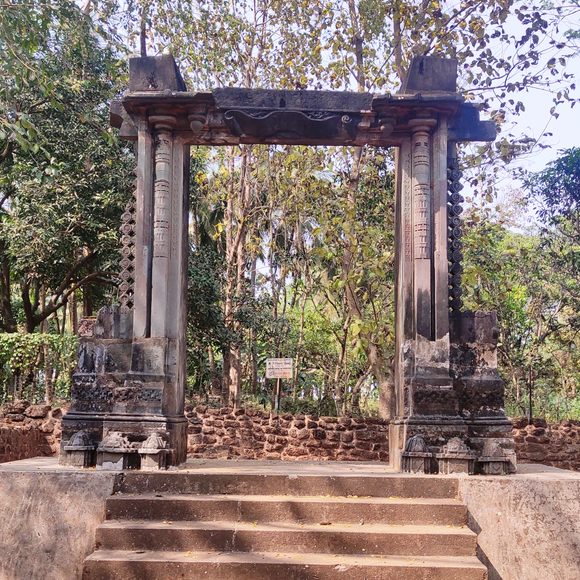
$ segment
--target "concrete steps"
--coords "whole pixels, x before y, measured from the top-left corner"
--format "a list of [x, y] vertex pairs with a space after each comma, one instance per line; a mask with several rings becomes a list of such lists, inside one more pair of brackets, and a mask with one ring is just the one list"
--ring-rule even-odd
[[472, 557], [434, 557], [424, 558], [396, 556], [362, 556], [356, 555], [342, 556], [314, 553], [293, 554], [249, 552], [227, 553], [205, 552], [136, 552], [100, 550], [96, 552], [85, 561], [85, 578], [104, 578], [130, 580], [154, 579], [159, 580], [174, 580], [178, 578], [196, 579], [201, 578], [228, 580], [326, 580], [335, 580], [339, 578], [375, 580], [487, 580], [486, 568]]
[[457, 479], [444, 477], [425, 477], [390, 474], [367, 476], [338, 475], [334, 476], [250, 473], [235, 473], [234, 469], [231, 474], [186, 472], [124, 474], [113, 496], [106, 503], [106, 521], [97, 528], [96, 539], [97, 550], [85, 560], [83, 579], [87, 580], [204, 578], [219, 579], [324, 579], [349, 575], [349, 580], [398, 579], [486, 580], [486, 569], [476, 558], [477, 535], [466, 527], [467, 510], [457, 499]]
[[204, 521], [249, 521], [258, 523], [288, 521], [303, 523], [340, 522], [347, 524], [372, 524], [377, 523], [403, 525], [412, 522], [416, 524], [452, 525], [463, 526], [467, 524], [467, 510], [457, 499], [358, 497], [335, 497], [301, 496], [214, 494], [201, 495], [181, 494], [114, 495], [107, 502], [107, 519], [142, 519], [144, 513], [149, 519], [179, 521], [185, 520]]
[[436, 477], [425, 477], [386, 473], [380, 476], [372, 475], [359, 476], [345, 475], [330, 476], [326, 475], [314, 475], [246, 473], [225, 474], [221, 473], [169, 472], [126, 472], [123, 477], [116, 491], [124, 494], [137, 493], [164, 494], [233, 494], [252, 495], [257, 493], [266, 495], [368, 497], [437, 498], [457, 498], [458, 485], [456, 478]]

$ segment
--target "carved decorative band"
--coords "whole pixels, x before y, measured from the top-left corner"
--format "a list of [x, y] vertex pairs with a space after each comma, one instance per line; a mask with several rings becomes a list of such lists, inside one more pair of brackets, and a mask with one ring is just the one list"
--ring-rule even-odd
[[455, 143], [450, 143], [449, 146], [447, 162], [448, 168], [447, 172], [448, 184], [448, 249], [449, 271], [449, 306], [452, 311], [460, 311], [462, 306], [461, 293], [462, 295], [461, 280], [462, 267], [461, 262], [463, 257], [461, 252], [462, 246], [461, 238], [462, 234], [460, 213], [461, 214], [463, 210], [461, 203], [465, 200], [459, 193], [463, 188], [461, 181], [462, 173], [459, 168]]
[[410, 148], [406, 147], [404, 155], [402, 159], [404, 166], [402, 180], [403, 219], [404, 250], [406, 259], [412, 260], [413, 244], [412, 204], [412, 157]]
[[155, 166], [154, 199], [153, 240], [153, 258], [169, 258], [170, 236], [169, 232], [171, 211], [171, 187], [172, 135], [170, 130], [163, 128], [157, 132], [155, 143]]
[[429, 259], [431, 255], [431, 169], [430, 162], [431, 152], [429, 131], [419, 128], [414, 133], [412, 139], [412, 162], [413, 184], [413, 207], [414, 239], [414, 259]]
[[136, 205], [135, 201], [136, 181], [131, 199], [127, 202], [124, 213], [122, 215], [120, 230], [121, 234], [121, 250], [120, 271], [119, 275], [120, 281], [118, 289], [119, 295], [119, 300], [121, 311], [127, 312], [133, 308], [135, 255], [135, 217]]

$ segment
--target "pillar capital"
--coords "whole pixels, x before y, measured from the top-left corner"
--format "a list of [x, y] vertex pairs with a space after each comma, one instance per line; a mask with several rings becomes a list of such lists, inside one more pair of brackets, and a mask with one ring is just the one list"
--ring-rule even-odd
[[154, 129], [158, 130], [162, 130], [164, 129], [170, 131], [176, 126], [177, 122], [176, 117], [169, 115], [150, 115], [148, 118], [149, 123]]
[[436, 119], [429, 117], [416, 117], [409, 120], [408, 124], [413, 134], [420, 132], [425, 132], [430, 133], [432, 128], [436, 127], [438, 123]]

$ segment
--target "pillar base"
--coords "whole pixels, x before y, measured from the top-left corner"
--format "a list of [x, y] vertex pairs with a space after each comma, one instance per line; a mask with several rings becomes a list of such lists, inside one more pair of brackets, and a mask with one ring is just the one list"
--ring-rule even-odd
[[465, 440], [468, 432], [466, 423], [461, 417], [432, 416], [415, 416], [406, 418], [398, 418], [392, 421], [389, 428], [389, 447], [390, 467], [396, 471], [402, 471], [402, 457], [407, 441], [416, 434], [422, 436], [430, 452], [434, 454], [439, 453], [449, 440], [455, 437]]
[[[119, 469], [140, 469], [140, 463], [139, 450], [150, 436], [158, 434], [164, 437], [167, 444], [167, 449], [165, 462], [166, 466], [176, 466], [185, 462], [187, 453], [187, 420], [184, 416], [126, 415], [109, 415], [98, 417], [72, 413], [68, 413], [63, 418], [60, 463], [67, 465], [78, 465], [78, 461], [73, 461], [71, 454], [66, 452], [65, 448], [73, 435], [79, 431], [84, 431], [88, 434], [93, 445], [97, 448], [110, 433], [118, 433], [131, 443], [131, 450], [107, 448], [106, 453], [119, 455], [116, 460], [109, 458], [106, 463], [114, 463], [120, 465]], [[121, 456], [131, 453], [138, 455], [135, 459], [121, 461]], [[98, 456], [106, 451], [101, 449], [97, 451]]]

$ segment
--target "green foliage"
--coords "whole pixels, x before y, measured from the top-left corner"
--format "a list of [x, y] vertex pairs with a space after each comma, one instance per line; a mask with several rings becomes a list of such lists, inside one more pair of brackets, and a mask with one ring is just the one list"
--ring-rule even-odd
[[555, 227], [561, 226], [569, 230], [570, 235], [575, 235], [577, 241], [580, 237], [580, 146], [563, 151], [559, 157], [550, 163], [543, 171], [527, 174], [524, 182], [524, 186], [528, 192], [531, 202], [535, 203], [539, 217]]
[[578, 283], [577, 271], [557, 258], [563, 255], [554, 253], [554, 230], [533, 234], [515, 233], [497, 219], [477, 219], [479, 211], [473, 210], [467, 215], [464, 239], [465, 254], [463, 284], [466, 292], [464, 301], [467, 309], [496, 310], [500, 333], [498, 348], [500, 370], [506, 382], [506, 404], [508, 413], [514, 415], [531, 414], [556, 420], [564, 418], [578, 418], [580, 375], [580, 341], [577, 303], [572, 298], [574, 289]]
[[[0, 258], [2, 262], [2, 278], [0, 282], [0, 329], [15, 331], [19, 326], [32, 333], [47, 317], [63, 308], [76, 288], [97, 284], [111, 284], [118, 258], [118, 220], [130, 193], [133, 160], [128, 147], [119, 143], [114, 133], [108, 126], [108, 104], [122, 82], [118, 59], [110, 46], [103, 46], [93, 20], [72, 2], [61, 1], [50, 5], [36, 2], [13, 5], [0, 11], [0, 45], [6, 57], [0, 66]], [[15, 301], [14, 289], [22, 300]]]
[[17, 399], [24, 399], [34, 402], [49, 401], [68, 398], [70, 394], [71, 374], [76, 364], [77, 337], [72, 335], [63, 335], [39, 333], [20, 334], [16, 333], [0, 333], [0, 403]]

